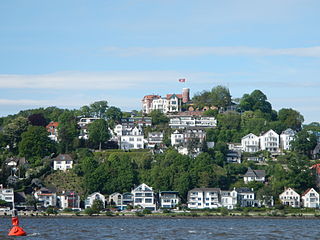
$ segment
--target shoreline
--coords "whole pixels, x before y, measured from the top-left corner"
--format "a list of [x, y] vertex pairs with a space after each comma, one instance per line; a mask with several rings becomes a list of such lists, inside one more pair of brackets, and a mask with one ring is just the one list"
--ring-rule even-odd
[[[239, 215], [233, 216], [218, 216], [220, 215], [204, 216], [200, 215], [196, 216], [184, 216], [178, 215], [174, 216], [162, 215], [146, 215], [142, 216], [128, 215], [116, 215], [112, 216], [102, 215], [91, 215], [93, 216], [83, 215], [59, 214], [57, 215], [33, 215], [35, 216], [27, 215], [20, 215], [19, 218], [23, 219], [32, 218], [56, 218], [89, 219], [284, 219], [308, 219], [312, 220], [319, 219], [320, 221], [320, 217], [310, 215], [294, 216], [261, 216], [255, 215], [243, 216]], [[6, 216], [2, 215], [1, 214], [0, 218], [11, 218], [10, 214]]]

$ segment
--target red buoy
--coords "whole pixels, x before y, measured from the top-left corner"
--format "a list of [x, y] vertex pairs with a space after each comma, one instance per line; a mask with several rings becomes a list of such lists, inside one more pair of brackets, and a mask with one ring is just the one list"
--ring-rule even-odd
[[10, 231], [8, 235], [9, 236], [26, 236], [26, 232], [22, 229], [24, 228], [19, 227], [19, 220], [17, 216], [13, 216], [12, 219], [12, 224], [13, 226]]

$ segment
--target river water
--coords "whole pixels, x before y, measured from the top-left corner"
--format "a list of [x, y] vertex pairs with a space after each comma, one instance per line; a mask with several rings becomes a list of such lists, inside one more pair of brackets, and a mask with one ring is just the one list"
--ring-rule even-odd
[[[186, 239], [268, 239], [320, 239], [319, 230], [320, 219], [256, 219], [246, 218], [242, 219], [222, 218], [211, 218], [207, 219], [195, 218], [180, 219], [176, 218], [161, 219], [143, 218], [93, 218], [82, 217], [74, 218], [37, 218], [20, 218], [20, 225], [29, 235], [25, 237], [19, 237], [19, 239], [32, 239], [45, 240], [50, 239], [57, 240], [72, 239], [76, 240], [85, 239], [123, 239], [127, 240], [156, 239], [160, 240], [165, 239], [183, 240]], [[0, 218], [0, 239], [18, 239], [7, 237], [7, 231], [10, 227], [10, 218]]]

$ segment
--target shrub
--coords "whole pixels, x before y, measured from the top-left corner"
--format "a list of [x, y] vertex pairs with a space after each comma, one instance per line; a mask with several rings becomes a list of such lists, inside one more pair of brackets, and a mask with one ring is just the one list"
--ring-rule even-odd
[[92, 216], [95, 212], [92, 208], [88, 207], [90, 208], [86, 208], [84, 211], [84, 213], [90, 216]]
[[152, 214], [151, 210], [147, 209], [144, 209], [142, 212], [142, 214]]

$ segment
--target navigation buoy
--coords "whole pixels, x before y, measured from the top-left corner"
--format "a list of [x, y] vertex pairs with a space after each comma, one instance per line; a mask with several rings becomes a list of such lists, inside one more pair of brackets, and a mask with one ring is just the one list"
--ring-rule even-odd
[[25, 231], [19, 226], [19, 220], [16, 214], [16, 210], [13, 210], [12, 217], [12, 224], [13, 226], [8, 234], [8, 236], [25, 236], [27, 235]]

